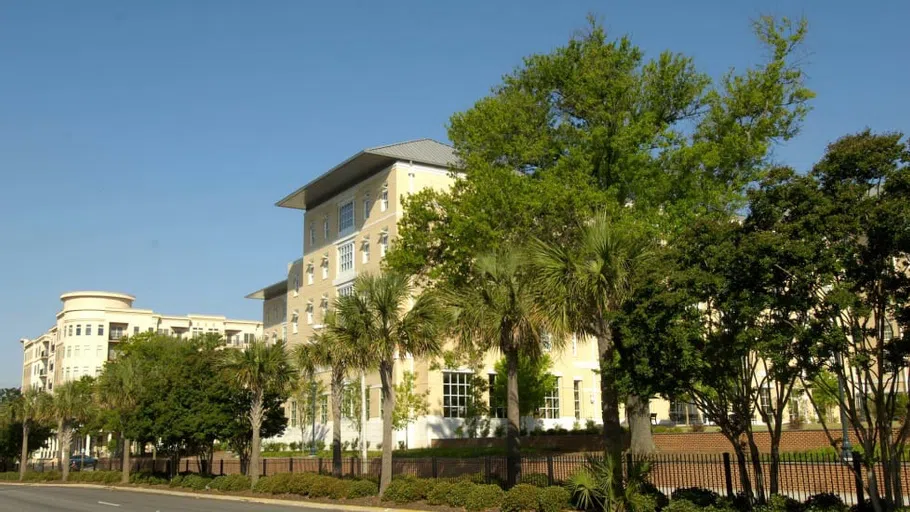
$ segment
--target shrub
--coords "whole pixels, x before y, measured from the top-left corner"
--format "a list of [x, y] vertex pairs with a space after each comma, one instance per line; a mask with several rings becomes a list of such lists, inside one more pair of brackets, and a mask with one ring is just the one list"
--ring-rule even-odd
[[705, 431], [705, 427], [704, 424], [700, 423], [696, 423], [691, 425], [690, 430], [691, 432], [696, 433], [700, 433]]
[[784, 495], [775, 494], [770, 497], [765, 507], [769, 512], [802, 512], [804, 506], [799, 501]]
[[346, 498], [348, 494], [348, 484], [343, 480], [327, 476], [318, 476], [312, 480], [309, 489], [309, 496], [314, 497], [328, 497], [334, 499]]
[[483, 473], [465, 473], [458, 476], [454, 478], [454, 482], [469, 482], [477, 484], [482, 484], [486, 483], [485, 478]]
[[319, 478], [319, 475], [314, 473], [302, 473], [300, 474], [294, 474], [287, 483], [287, 492], [298, 495], [305, 496], [309, 494], [313, 483]]
[[290, 493], [294, 478], [296, 475], [289, 473], [282, 473], [275, 475], [267, 476], [259, 479], [253, 489], [256, 492], [270, 494], [286, 494]]
[[843, 511], [847, 509], [840, 497], [838, 495], [831, 493], [820, 493], [809, 497], [805, 503], [805, 508], [807, 512], [824, 512]]
[[498, 485], [473, 485], [473, 487], [468, 495], [464, 506], [467, 510], [476, 511], [498, 508], [502, 503], [504, 492]]
[[652, 483], [648, 481], [643, 481], [638, 483], [638, 494], [652, 498], [655, 500], [655, 510], [662, 510], [669, 502], [669, 498]]
[[160, 473], [144, 470], [130, 475], [130, 483], [136, 484], [159, 485], [168, 484], [168, 481], [165, 475]]
[[184, 477], [183, 476], [178, 474], [171, 479], [169, 483], [170, 488], [171, 487], [178, 487], [182, 486], [182, 481]]
[[426, 499], [428, 504], [433, 505], [443, 505], [448, 504], [449, 494], [452, 489], [455, 485], [453, 482], [441, 481], [436, 483], [428, 493]]
[[382, 501], [392, 501], [399, 504], [416, 502], [425, 499], [432, 488], [433, 481], [411, 477], [401, 477], [403, 478], [393, 479], [382, 496]]
[[220, 476], [216, 478], [209, 484], [209, 488], [221, 491], [240, 491], [249, 490], [251, 486], [251, 481], [249, 477], [241, 474], [236, 474], [232, 475]]
[[549, 486], [549, 478], [547, 474], [539, 473], [530, 473], [521, 475], [520, 483], [526, 484], [533, 485], [537, 487], [545, 487]]
[[11, 472], [13, 471], [9, 472], [0, 473], [0, 481], [11, 481], [18, 480], [18, 472]]
[[570, 495], [569, 491], [559, 486], [551, 486], [539, 489], [538, 495], [539, 507], [539, 512], [559, 512], [569, 507]]
[[458, 508], [462, 508], [466, 506], [470, 495], [477, 485], [469, 481], [463, 480], [454, 483], [447, 494], [446, 501], [445, 503], [450, 506]]
[[24, 481], [33, 482], [45, 482], [59, 480], [63, 477], [59, 471], [51, 470], [53, 471], [39, 472], [26, 472], [24, 476]]
[[703, 512], [704, 508], [697, 505], [685, 499], [672, 499], [669, 504], [664, 508], [662, 512]]
[[193, 474], [187, 476], [182, 479], [181, 487], [188, 488], [194, 490], [204, 490], [213, 479], [202, 475]]
[[655, 496], [646, 494], [636, 493], [629, 498], [629, 507], [632, 512], [657, 512], [658, 508], [658, 501]]
[[538, 491], [537, 487], [527, 484], [518, 484], [506, 492], [500, 508], [502, 512], [536, 512], [539, 506]]
[[708, 489], [693, 487], [688, 488], [681, 488], [674, 491], [671, 495], [671, 500], [675, 501], [680, 500], [688, 501], [699, 507], [706, 507], [716, 505], [719, 498], [717, 493]]
[[366, 480], [355, 480], [349, 482], [347, 496], [350, 499], [372, 496], [378, 495], [378, 485], [372, 481]]

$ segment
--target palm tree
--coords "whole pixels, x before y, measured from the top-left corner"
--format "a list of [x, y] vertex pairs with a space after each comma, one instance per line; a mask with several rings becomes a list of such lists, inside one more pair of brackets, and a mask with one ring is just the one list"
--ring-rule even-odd
[[384, 491], [391, 481], [393, 412], [395, 404], [393, 381], [395, 354], [411, 354], [414, 358], [438, 353], [441, 348], [441, 339], [445, 332], [447, 319], [444, 308], [436, 295], [428, 291], [412, 296], [408, 277], [395, 273], [386, 273], [378, 276], [367, 274], [360, 275], [355, 282], [353, 294], [336, 299], [336, 325], [346, 333], [346, 337], [363, 343], [365, 353], [378, 360], [382, 391], [383, 440], [380, 491]]
[[134, 359], [126, 356], [106, 364], [98, 382], [96, 389], [98, 406], [113, 410], [115, 420], [119, 429], [122, 454], [122, 472], [121, 483], [129, 483], [131, 464], [130, 460], [131, 440], [128, 435], [130, 420], [137, 407], [140, 393], [143, 388], [143, 379], [141, 369]]
[[[568, 331], [596, 338], [601, 362], [601, 387], [606, 455], [616, 461], [620, 460], [623, 446], [619, 414], [619, 399], [614, 364], [617, 357], [614, 326], [611, 320], [632, 294], [637, 276], [651, 253], [651, 239], [643, 234], [643, 227], [629, 220], [617, 219], [602, 211], [584, 227], [577, 246], [550, 245], [539, 241], [533, 243], [530, 251], [539, 288], [547, 292], [541, 296], [546, 303], [548, 316]], [[621, 464], [614, 464], [614, 468], [621, 468]]]
[[254, 487], [259, 478], [259, 462], [261, 447], [260, 433], [263, 421], [265, 396], [270, 393], [286, 394], [294, 381], [294, 371], [288, 360], [284, 341], [278, 341], [272, 345], [260, 340], [252, 343], [244, 350], [225, 349], [219, 365], [228, 378], [236, 379], [241, 386], [249, 390], [251, 397], [250, 407], [248, 415], [252, 429], [250, 464], [249, 474]]
[[29, 452], [28, 447], [28, 439], [32, 426], [46, 420], [49, 412], [49, 395], [43, 391], [37, 388], [29, 388], [17, 398], [13, 405], [11, 412], [13, 418], [17, 421], [22, 423], [22, 444], [20, 456], [19, 481], [23, 481], [26, 472]]
[[51, 404], [52, 414], [57, 423], [56, 434], [57, 434], [59, 463], [62, 471], [62, 480], [67, 481], [69, 473], [69, 451], [73, 435], [74, 424], [84, 421], [88, 417], [91, 407], [91, 381], [81, 380], [67, 382], [58, 386], [54, 391]]
[[312, 377], [317, 367], [329, 367], [331, 371], [330, 385], [333, 426], [332, 456], [333, 460], [333, 475], [340, 477], [342, 473], [341, 420], [342, 416], [341, 411], [345, 381], [348, 371], [363, 368], [367, 363], [367, 351], [362, 349], [358, 337], [337, 323], [333, 312], [329, 312], [323, 323], [324, 327], [313, 335], [309, 343], [295, 346], [292, 352], [294, 361], [301, 372]]
[[459, 341], [469, 347], [484, 351], [497, 350], [505, 357], [507, 368], [507, 420], [508, 424], [506, 445], [508, 462], [507, 475], [510, 484], [516, 483], [520, 475], [520, 419], [518, 369], [520, 356], [536, 359], [542, 355], [544, 338], [548, 332], [558, 349], [564, 340], [556, 325], [549, 323], [533, 289], [527, 266], [519, 251], [513, 248], [478, 257], [474, 265], [472, 281], [465, 287], [448, 291], [446, 295], [447, 301], [453, 312], [453, 322], [459, 333]]

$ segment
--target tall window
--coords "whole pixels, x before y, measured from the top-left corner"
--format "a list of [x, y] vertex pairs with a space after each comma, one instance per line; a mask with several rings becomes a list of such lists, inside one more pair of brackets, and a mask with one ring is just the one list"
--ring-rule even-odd
[[67, 336], [72, 336], [73, 334], [73, 326], [71, 325], [69, 325], [67, 326], [68, 330]]
[[384, 257], [386, 255], [388, 248], [388, 233], [386, 232], [381, 234], [380, 235], [379, 239], [380, 253], [380, 257]]
[[340, 296], [348, 296], [353, 294], [354, 290], [354, 286], [353, 284], [349, 284], [338, 288], [337, 295]]
[[371, 389], [367, 388], [369, 389], [366, 389], [365, 398], [365, 413], [367, 419], [371, 418]]
[[383, 184], [380, 194], [380, 208], [383, 213], [388, 209], [389, 204], [388, 197], [388, 184]]
[[77, 336], [81, 335], [82, 328], [81, 324], [77, 324], [76, 327], [76, 334]]
[[581, 417], [581, 392], [580, 387], [581, 381], [575, 380], [573, 383], [573, 395], [574, 403], [575, 419], [580, 421]]
[[324, 219], [323, 225], [324, 231], [324, 240], [328, 240], [329, 238], [329, 223], [327, 215]]
[[104, 334], [104, 326], [103, 324], [99, 324], [97, 327], [97, 332], [99, 336], [103, 336]]
[[91, 336], [92, 334], [92, 326], [91, 324], [87, 324], [85, 330], [85, 335], [87, 336]]
[[560, 377], [556, 377], [555, 380], [554, 386], [545, 396], [544, 406], [542, 408], [540, 412], [543, 417], [549, 419], [555, 419], [560, 417], [560, 410], [559, 389]]
[[138, 334], [140, 329], [139, 326], [134, 326], [133, 329], [133, 333], [134, 335]]
[[307, 305], [306, 312], [306, 321], [308, 325], [312, 325], [313, 321], [313, 306], [311, 303]]
[[299, 292], [300, 282], [299, 276], [295, 274], [294, 279], [294, 292], [293, 292], [295, 297], [298, 296]]
[[702, 424], [703, 422], [700, 412], [694, 403], [689, 402], [682, 400], [671, 400], [669, 415], [671, 421], [681, 424]]
[[328, 420], [328, 396], [323, 394], [320, 398], [320, 419], [322, 424], [326, 424]]
[[353, 271], [354, 267], [353, 261], [354, 247], [354, 241], [339, 246], [338, 251], [338, 270], [339, 274], [342, 274]]
[[101, 357], [102, 355], [102, 347], [103, 346], [99, 345], [97, 346], [96, 347], [96, 357]]
[[364, 220], [368, 219], [370, 215], [370, 211], [371, 203], [369, 195], [368, 195], [364, 198], [363, 203], [363, 216]]
[[361, 246], [362, 256], [362, 263], [367, 264], [370, 258], [370, 246], [369, 241], [363, 241]]
[[342, 204], [339, 208], [339, 236], [343, 236], [353, 230], [354, 226], [354, 205], [353, 201]]
[[464, 372], [443, 372], [443, 417], [462, 418], [466, 417], [468, 402], [470, 398], [471, 388], [471, 380], [472, 374]]
[[72, 353], [71, 348], [73, 347], [68, 346], [66, 349], [66, 357], [69, 358], [71, 357]]
[[770, 410], [771, 404], [771, 395], [769, 386], [765, 386], [760, 389], [759, 397], [760, 403], [761, 408], [766, 411]]
[[329, 262], [327, 257], [324, 257], [321, 263], [322, 275], [322, 279], [326, 279], [328, 278], [328, 274]]
[[540, 338], [543, 349], [547, 352], [551, 351], [552, 347], [552, 339], [549, 333], [544, 331], [541, 334]]
[[306, 269], [307, 277], [307, 282], [308, 286], [313, 284], [314, 270], [313, 266], [314, 267], [312, 262], [311, 262], [307, 264], [307, 271]]
[[316, 240], [315, 227], [311, 224], [309, 228], [309, 245], [311, 249], [314, 245], [315, 247]]
[[290, 403], [290, 427], [295, 428], [297, 425], [297, 420], [298, 416], [297, 407], [297, 401], [293, 399]]
[[282, 332], [281, 339], [286, 341], [287, 339], [287, 325], [285, 324], [283, 325], [282, 326]]
[[299, 318], [298, 311], [294, 310], [292, 314], [292, 333], [297, 335], [298, 331], [298, 322]]
[[79, 357], [80, 353], [80, 346], [78, 345], [76, 345], [74, 349], [74, 355], [75, 357]]
[[505, 418], [505, 413], [503, 405], [496, 395], [495, 390], [496, 374], [490, 374], [488, 383], [489, 403], [490, 417], [499, 418]]

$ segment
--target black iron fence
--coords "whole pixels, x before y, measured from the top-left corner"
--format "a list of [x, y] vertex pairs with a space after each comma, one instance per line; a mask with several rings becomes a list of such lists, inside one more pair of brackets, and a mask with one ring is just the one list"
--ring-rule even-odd
[[[863, 466], [859, 453], [846, 461], [834, 455], [810, 454], [786, 454], [779, 467], [778, 492], [802, 501], [812, 495], [825, 492], [837, 494], [849, 505], [862, 503], [867, 495], [864, 485], [870, 471]], [[623, 461], [625, 471], [645, 460], [649, 465], [648, 480], [668, 495], [675, 489], [693, 487], [710, 489], [722, 495], [733, 496], [743, 491], [740, 464], [729, 454], [656, 454], [640, 457], [626, 456]], [[392, 475], [409, 475], [422, 478], [452, 478], [468, 475], [485, 482], [507, 485], [507, 458], [502, 455], [470, 458], [427, 457], [423, 458], [393, 458]], [[131, 459], [131, 472], [146, 471], [170, 475], [189, 472], [219, 475], [241, 474], [244, 470], [239, 459], [216, 459], [210, 463], [194, 458], [183, 459], [178, 462], [169, 459], [136, 457]], [[560, 485], [585, 466], [587, 456], [581, 455], [522, 456], [521, 463], [522, 480], [545, 481], [551, 485]], [[305, 457], [263, 458], [258, 465], [260, 475], [313, 472], [328, 474], [332, 472], [332, 458]], [[369, 459], [364, 466], [360, 458], [342, 458], [342, 474], [348, 476], [370, 476], [378, 478], [381, 470], [381, 459]], [[120, 458], [104, 458], [81, 470], [121, 470]], [[770, 491], [770, 460], [762, 459], [760, 463], [765, 490]], [[910, 490], [910, 459], [901, 465], [902, 488]], [[58, 463], [48, 461], [28, 465], [34, 471], [60, 470]], [[754, 490], [757, 482], [755, 467], [750, 460], [746, 460], [745, 469]], [[876, 467], [877, 476], [882, 483], [881, 469]], [[17, 464], [2, 469], [17, 471]]]

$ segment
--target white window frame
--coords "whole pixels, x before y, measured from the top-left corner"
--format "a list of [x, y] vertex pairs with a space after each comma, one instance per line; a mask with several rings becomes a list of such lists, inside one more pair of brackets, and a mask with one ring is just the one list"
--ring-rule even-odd
[[312, 325], [314, 320], [313, 304], [309, 304], [307, 305], [306, 314], [306, 319], [307, 325]]
[[387, 211], [389, 207], [388, 192], [388, 184], [383, 184], [380, 194], [380, 202], [381, 212]]
[[324, 258], [321, 262], [322, 274], [322, 279], [324, 280], [328, 278], [329, 269], [329, 265], [328, 258]]
[[338, 276], [342, 276], [354, 272], [354, 240], [346, 243], [342, 244], [337, 247], [337, 256], [338, 260], [337, 271]]
[[294, 310], [292, 314], [292, 333], [297, 335], [299, 331], [298, 326], [299, 319], [299, 315], [297, 310]]
[[309, 227], [309, 243], [311, 249], [316, 244], [316, 240], [315, 227], [312, 223]]
[[365, 220], [369, 218], [370, 214], [371, 203], [369, 194], [366, 194], [363, 200], [363, 219]]
[[362, 263], [364, 264], [368, 263], [370, 258], [370, 244], [368, 240], [366, 240], [361, 243]]
[[385, 232], [380, 235], [379, 239], [380, 253], [380, 257], [384, 257], [388, 251], [388, 234], [389, 233]]
[[311, 261], [307, 267], [307, 283], [308, 285], [312, 285], [314, 280], [314, 265]]
[[346, 296], [352, 295], [354, 291], [354, 287], [353, 282], [345, 285], [338, 287], [337, 292], [337, 296], [341, 297]]
[[559, 394], [560, 384], [560, 377], [556, 376], [554, 388], [547, 393], [544, 398], [544, 405], [541, 407], [539, 415], [543, 418], [548, 419], [558, 419], [560, 416], [560, 398]]
[[324, 230], [324, 240], [329, 240], [330, 231], [329, 230], [329, 223], [328, 216], [325, 216], [323, 220]]
[[581, 416], [581, 384], [582, 382], [578, 380], [573, 380], [573, 395], [574, 409], [575, 419], [580, 422]]
[[338, 236], [341, 237], [348, 235], [354, 231], [355, 221], [355, 210], [354, 201], [351, 200], [338, 205]]
[[443, 371], [443, 417], [450, 418], [466, 418], [470, 399], [472, 398], [472, 385], [473, 373], [461, 371]]

